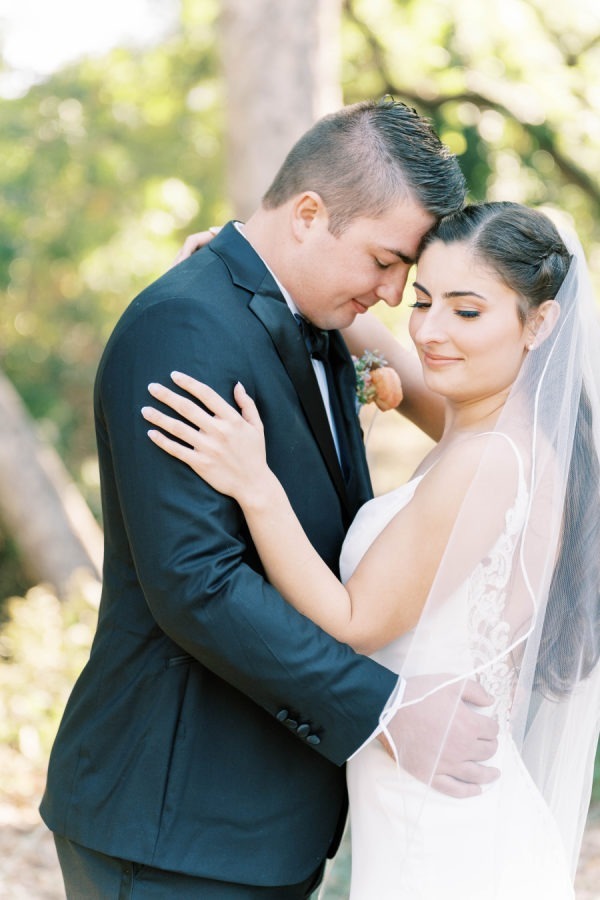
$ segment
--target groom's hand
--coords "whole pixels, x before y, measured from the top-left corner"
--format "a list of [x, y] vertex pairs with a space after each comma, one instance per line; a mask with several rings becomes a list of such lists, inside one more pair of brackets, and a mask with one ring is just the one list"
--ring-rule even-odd
[[388, 725], [388, 731], [395, 746], [399, 763], [415, 777], [443, 793], [459, 798], [470, 797], [481, 793], [482, 786], [495, 780], [500, 774], [499, 770], [483, 764], [492, 758], [497, 750], [498, 723], [479, 710], [492, 704], [492, 697], [475, 681], [451, 685], [435, 690], [436, 684], [447, 679], [440, 675], [412, 677], [407, 680], [403, 703], [422, 696], [433, 690], [431, 695], [411, 705], [403, 705]]

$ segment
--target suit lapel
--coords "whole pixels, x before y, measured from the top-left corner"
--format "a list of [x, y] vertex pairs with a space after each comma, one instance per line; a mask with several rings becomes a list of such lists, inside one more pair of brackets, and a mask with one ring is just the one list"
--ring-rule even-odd
[[350, 475], [346, 487], [353, 514], [365, 502], [372, 497], [371, 481], [366, 458], [363, 435], [357, 409], [356, 396], [356, 380], [350, 355], [339, 331], [330, 331], [330, 359], [338, 389], [338, 396], [343, 418], [351, 465]]
[[280, 302], [275, 302], [271, 293], [259, 292], [255, 294], [250, 303], [250, 309], [260, 320], [271, 336], [277, 352], [297, 392], [300, 402], [325, 461], [330, 475], [343, 502], [347, 507], [347, 494], [326, 412], [310, 358], [307, 354], [300, 331], [281, 295]]
[[325, 409], [312, 364], [306, 352], [300, 331], [275, 281], [258, 255], [233, 224], [229, 222], [209, 245], [208, 249], [219, 255], [229, 270], [233, 283], [253, 295], [248, 306], [268, 331], [277, 352], [295, 388], [301, 405], [350, 522], [359, 505], [371, 496], [370, 482], [359, 423], [354, 405], [355, 381], [347, 350], [339, 333], [331, 332], [335, 348], [332, 361], [340, 388], [340, 400], [347, 428], [350, 447], [352, 472], [348, 485], [344, 482]]

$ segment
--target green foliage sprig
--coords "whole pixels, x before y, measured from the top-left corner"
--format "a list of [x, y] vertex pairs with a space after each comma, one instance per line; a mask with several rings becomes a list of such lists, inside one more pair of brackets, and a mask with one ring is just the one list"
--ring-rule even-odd
[[370, 375], [371, 371], [386, 366], [388, 361], [376, 350], [374, 351], [366, 351], [359, 357], [353, 356], [353, 360], [356, 374], [356, 394], [359, 405], [364, 405], [374, 400], [376, 396], [377, 392], [375, 387], [372, 383]]

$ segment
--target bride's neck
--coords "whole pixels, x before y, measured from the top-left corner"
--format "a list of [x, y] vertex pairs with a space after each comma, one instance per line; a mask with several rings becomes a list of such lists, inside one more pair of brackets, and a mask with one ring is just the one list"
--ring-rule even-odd
[[493, 429], [505, 404], [508, 394], [508, 390], [491, 396], [463, 401], [457, 403], [449, 401], [447, 405], [444, 432], [442, 438], [444, 442], [468, 432], [477, 432]]

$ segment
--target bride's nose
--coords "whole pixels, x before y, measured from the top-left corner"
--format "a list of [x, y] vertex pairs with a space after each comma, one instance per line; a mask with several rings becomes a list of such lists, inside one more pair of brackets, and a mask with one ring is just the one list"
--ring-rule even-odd
[[417, 317], [413, 317], [412, 327], [411, 330], [413, 338], [417, 344], [424, 345], [430, 343], [441, 343], [447, 339], [447, 331], [445, 326], [444, 317], [432, 307], [422, 311]]

